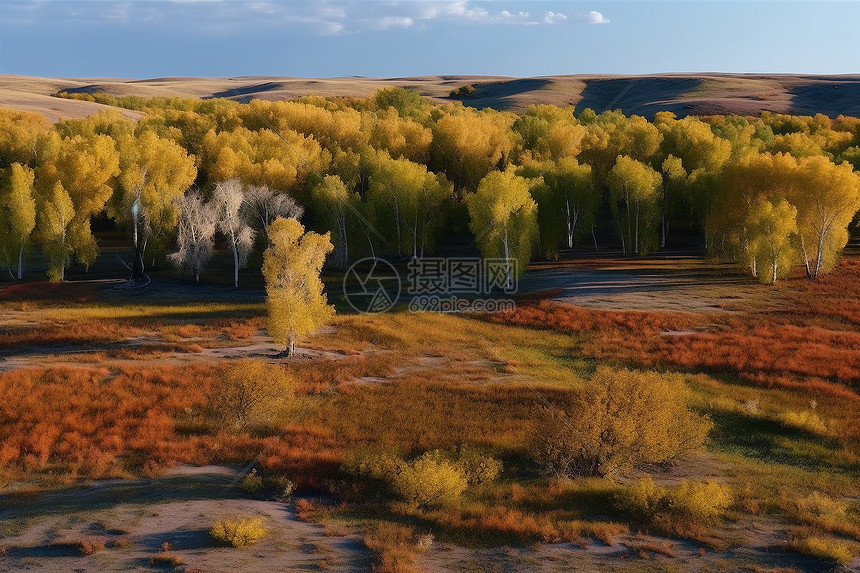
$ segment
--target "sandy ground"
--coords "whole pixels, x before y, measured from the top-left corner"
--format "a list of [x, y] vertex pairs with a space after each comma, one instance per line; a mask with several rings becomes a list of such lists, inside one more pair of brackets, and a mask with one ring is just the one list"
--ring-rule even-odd
[[[400, 78], [368, 78], [364, 77], [330, 78], [251, 77], [209, 78], [184, 77], [144, 79], [104, 78], [46, 78], [0, 75], [0, 107], [38, 112], [54, 122], [59, 118], [82, 117], [96, 113], [105, 107], [97, 104], [52, 98], [52, 94], [62, 91], [89, 93], [104, 92], [117, 96], [136, 95], [144, 97], [171, 96], [199, 98], [222, 97], [243, 101], [254, 99], [276, 100], [297, 98], [307, 95], [365, 97], [384, 87], [398, 86], [412, 89], [439, 102], [451, 102], [450, 91], [467, 84], [475, 86], [475, 93], [462, 101], [465, 105], [523, 112], [531, 105], [546, 104], [576, 107], [580, 110], [589, 107], [599, 112], [608, 109], [622, 109], [625, 113], [649, 116], [660, 110], [672, 111], [679, 116], [723, 114], [757, 115], [764, 111], [810, 115], [821, 113], [834, 117], [840, 114], [860, 116], [860, 75], [828, 76], [740, 74], [657, 74], [642, 76], [591, 75], [569, 75], [522, 78], [487, 76], [424, 76]], [[135, 112], [122, 112], [136, 118]]]
[[[168, 554], [180, 558], [186, 570], [226, 573], [253, 571], [307, 571], [311, 570], [350, 571], [365, 570], [368, 562], [367, 551], [357, 536], [340, 531], [341, 536], [326, 536], [324, 526], [300, 522], [289, 503], [249, 499], [234, 482], [240, 472], [231, 468], [182, 466], [159, 478], [89, 482], [66, 488], [35, 493], [28, 490], [0, 493], [0, 546], [6, 547], [6, 557], [0, 557], [0, 571], [72, 571], [76, 572], [170, 570], [174, 567], [150, 563], [150, 558], [161, 553], [164, 542], [169, 544]], [[264, 519], [270, 534], [256, 545], [244, 548], [213, 547], [208, 531], [216, 520], [237, 516], [245, 517], [258, 516]], [[107, 547], [89, 556], [81, 555], [75, 544], [84, 539], [99, 540]], [[113, 547], [118, 539], [128, 541], [128, 547]]]
[[517, 289], [521, 293], [553, 291], [553, 300], [583, 307], [604, 310], [672, 311], [709, 314], [731, 312], [757, 307], [778, 305], [780, 301], [769, 288], [760, 284], [752, 278], [740, 274], [736, 266], [706, 260], [694, 256], [679, 254], [636, 260], [586, 259], [555, 264], [546, 262], [523, 274]]

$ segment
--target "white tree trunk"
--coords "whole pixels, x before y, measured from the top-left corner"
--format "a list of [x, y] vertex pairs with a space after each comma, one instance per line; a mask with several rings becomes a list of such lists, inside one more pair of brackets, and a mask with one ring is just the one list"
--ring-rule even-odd
[[19, 256], [17, 274], [17, 279], [22, 281], [23, 277], [23, 260], [24, 246], [22, 242], [19, 251]]

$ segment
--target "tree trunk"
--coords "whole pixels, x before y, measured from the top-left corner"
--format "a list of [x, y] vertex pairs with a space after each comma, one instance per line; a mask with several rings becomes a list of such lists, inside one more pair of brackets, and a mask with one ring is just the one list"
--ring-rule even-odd
[[823, 245], [825, 237], [825, 233], [821, 233], [819, 237], [817, 253], [816, 262], [813, 275], [813, 278], [818, 278], [820, 270], [823, 260]]
[[19, 256], [17, 274], [17, 279], [22, 281], [23, 277], [23, 260], [24, 246], [22, 242], [19, 251]]
[[291, 330], [288, 337], [288, 343], [286, 353], [288, 357], [292, 357], [295, 352], [295, 333]]
[[200, 272], [198, 268], [196, 271], [195, 269], [195, 278], [196, 284], [199, 284]]
[[570, 204], [569, 199], [566, 199], [566, 217], [568, 240], [568, 248], [573, 248], [573, 229], [571, 213], [570, 208]]
[[510, 265], [509, 248], [508, 229], [506, 224], [505, 229], [504, 238], [503, 242], [504, 246], [505, 264], [505, 288], [510, 290], [511, 286], [511, 278]]
[[635, 243], [634, 254], [638, 256], [640, 254], [639, 225], [639, 208], [638, 203], [635, 209]]
[[238, 283], [239, 261], [237, 247], [234, 241], [232, 244], [233, 255], [234, 261], [234, 288], [238, 288]]
[[806, 248], [804, 239], [802, 234], [800, 234], [801, 248], [802, 254], [804, 261], [806, 274], [807, 278], [812, 278], [812, 274], [810, 266], [809, 259]]
[[594, 246], [595, 251], [598, 250], [598, 246], [596, 238], [596, 234], [595, 232], [594, 225], [592, 225], [591, 230]]

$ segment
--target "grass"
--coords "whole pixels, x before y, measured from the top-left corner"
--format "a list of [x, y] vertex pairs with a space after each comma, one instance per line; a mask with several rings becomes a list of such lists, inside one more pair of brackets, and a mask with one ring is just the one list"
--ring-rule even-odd
[[[850, 559], [860, 538], [860, 481], [860, 336], [860, 298], [853, 289], [860, 277], [860, 263], [846, 258], [839, 271], [819, 281], [789, 281], [772, 292], [789, 302], [784, 310], [753, 309], [742, 315], [703, 317], [680, 313], [598, 311], [562, 306], [540, 299], [522, 299], [515, 313], [490, 317], [425, 314], [343, 315], [333, 320], [334, 329], [304, 339], [300, 345], [331, 353], [319, 359], [291, 361], [286, 367], [295, 383], [295, 397], [282, 416], [263, 427], [226, 434], [204, 411], [207, 392], [229, 363], [203, 360], [154, 367], [144, 361], [200, 346], [239, 344], [264, 327], [263, 308], [255, 303], [113, 303], [92, 296], [75, 306], [18, 299], [0, 301], [0, 310], [13, 310], [21, 325], [3, 329], [4, 355], [13, 356], [24, 346], [57, 347], [55, 355], [37, 366], [0, 373], [0, 463], [4, 480], [154, 475], [177, 463], [247, 464], [257, 459], [262, 484], [293, 482], [300, 491], [335, 493], [345, 505], [323, 511], [307, 498], [298, 497], [295, 510], [302, 519], [319, 520], [336, 530], [363, 525], [379, 571], [414, 569], [418, 536], [432, 534], [438, 541], [477, 547], [562, 542], [629, 546], [634, 554], [664, 558], [682, 551], [669, 542], [629, 539], [637, 530], [684, 538], [681, 519], [643, 523], [616, 509], [612, 501], [633, 482], [599, 479], [556, 481], [540, 476], [528, 453], [530, 438], [544, 426], [548, 405], [564, 403], [586, 389], [597, 364], [681, 373], [693, 408], [715, 422], [706, 453], [681, 460], [683, 475], [714, 478], [730, 487], [734, 503], [710, 520], [695, 520], [694, 538], [719, 550], [742, 524], [766, 519], [781, 525], [790, 539], [787, 548], [831, 563]], [[437, 448], [450, 457], [472, 447], [504, 462], [501, 474], [486, 483], [471, 483], [460, 498], [418, 507], [360, 488], [340, 468], [355, 451], [390, 451], [408, 460]], [[679, 484], [671, 468], [650, 468], [656, 482], [671, 496]], [[129, 347], [124, 340], [137, 335], [153, 339], [151, 347]], [[697, 330], [693, 336], [664, 336], [665, 331]]]

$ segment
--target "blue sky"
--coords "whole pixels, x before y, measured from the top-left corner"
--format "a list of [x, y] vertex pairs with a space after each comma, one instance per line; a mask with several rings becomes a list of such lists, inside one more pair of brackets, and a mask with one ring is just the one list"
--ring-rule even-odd
[[519, 1], [239, 0], [0, 0], [0, 73], [64, 77], [119, 77], [279, 75], [306, 77], [367, 76], [389, 77], [440, 74], [478, 74], [520, 76], [589, 73], [727, 72], [818, 73], [860, 73], [860, 43], [854, 38], [860, 24], [860, 2], [657, 2]]

